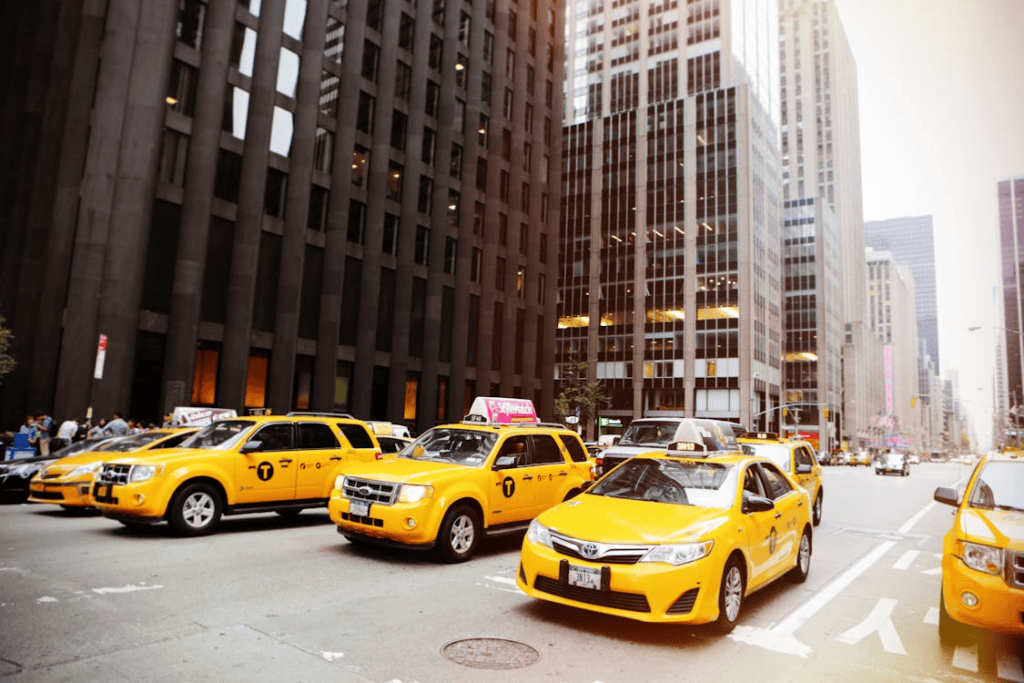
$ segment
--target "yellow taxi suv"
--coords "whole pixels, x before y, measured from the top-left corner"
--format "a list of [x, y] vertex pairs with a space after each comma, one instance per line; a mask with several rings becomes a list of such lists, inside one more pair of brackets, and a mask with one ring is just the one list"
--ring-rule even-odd
[[196, 428], [179, 428], [154, 430], [123, 437], [108, 439], [93, 450], [61, 458], [45, 468], [30, 484], [29, 502], [57, 504], [68, 511], [92, 509], [91, 486], [95, 475], [106, 460], [117, 458], [126, 453], [151, 451], [178, 447], [183, 441], [196, 432]]
[[[470, 558], [482, 536], [525, 531], [530, 520], [555, 504], [578, 494], [591, 478], [591, 465], [580, 435], [560, 425], [504, 420], [510, 413], [471, 412], [462, 423], [431, 427], [393, 459], [349, 467], [338, 477], [329, 505], [330, 517], [350, 542], [435, 550], [445, 562], [461, 562]], [[513, 401], [530, 405], [518, 412], [536, 420], [530, 400], [486, 399], [492, 401]]]
[[523, 542], [516, 583], [529, 597], [640, 621], [710, 624], [721, 633], [730, 632], [738, 622], [745, 597], [785, 575], [797, 583], [807, 580], [812, 548], [811, 502], [806, 491], [768, 459], [735, 453], [707, 458], [683, 458], [659, 452], [628, 458], [577, 497], [548, 510], [533, 521]]
[[382, 457], [378, 443], [365, 423], [345, 415], [307, 414], [297, 413], [280, 416], [260, 416], [222, 420], [207, 426], [182, 443], [179, 448], [123, 455], [108, 459], [97, 474], [92, 490], [93, 505], [106, 516], [127, 525], [167, 521], [179, 535], [193, 536], [211, 533], [224, 515], [274, 511], [284, 515], [298, 514], [302, 509], [326, 505], [339, 470], [354, 462], [372, 461]]
[[822, 481], [822, 470], [811, 444], [805, 441], [780, 439], [777, 435], [768, 433], [755, 433], [751, 432], [743, 435], [737, 439], [744, 453], [765, 457], [773, 462], [793, 478], [808, 491], [812, 501], [812, 519], [815, 526], [819, 525], [822, 517], [824, 493]]
[[1014, 453], [986, 455], [977, 465], [959, 503], [956, 488], [938, 487], [934, 495], [935, 501], [956, 507], [952, 529], [943, 537], [942, 578], [940, 596], [939, 637], [946, 644], [959, 644], [970, 640], [979, 628], [1024, 637], [1024, 457]]

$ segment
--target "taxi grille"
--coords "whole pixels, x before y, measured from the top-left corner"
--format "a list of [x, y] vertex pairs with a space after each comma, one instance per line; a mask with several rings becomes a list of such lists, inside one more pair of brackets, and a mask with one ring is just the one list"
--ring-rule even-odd
[[592, 556], [585, 556], [580, 549], [588, 542], [557, 534], [551, 533], [552, 543], [554, 551], [571, 558], [605, 564], [634, 565], [651, 549], [644, 546], [611, 546], [599, 544], [597, 554]]
[[359, 524], [362, 524], [377, 527], [383, 527], [383, 520], [372, 518], [352, 515], [346, 512], [342, 512], [341, 516], [343, 520]]
[[567, 599], [588, 604], [634, 612], [650, 613], [651, 609], [645, 595], [606, 590], [597, 590], [564, 584], [555, 579], [544, 576], [538, 575], [534, 586], [536, 590]]
[[1024, 553], [1019, 553], [1007, 552], [1007, 563], [1008, 567], [1007, 576], [1007, 580], [1010, 586], [1020, 588], [1024, 588]]
[[123, 464], [104, 464], [98, 476], [98, 482], [104, 484], [124, 485], [128, 483], [128, 477], [131, 469], [131, 465]]
[[675, 615], [680, 615], [689, 614], [692, 610], [695, 604], [699, 592], [699, 588], [694, 588], [687, 591], [677, 599], [677, 600], [666, 612], [666, 614]]
[[396, 500], [400, 484], [346, 477], [344, 481], [343, 495], [350, 500], [358, 500], [387, 505], [392, 505]]

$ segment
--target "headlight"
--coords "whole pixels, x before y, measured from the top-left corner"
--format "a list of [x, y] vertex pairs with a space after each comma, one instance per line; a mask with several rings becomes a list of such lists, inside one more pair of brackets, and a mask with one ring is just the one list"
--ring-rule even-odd
[[343, 491], [345, 476], [343, 475], [338, 475], [334, 483], [334, 488], [340, 491]]
[[68, 476], [71, 477], [75, 477], [93, 473], [99, 470], [103, 463], [102, 461], [99, 461], [78, 467], [71, 472]]
[[972, 569], [996, 575], [1001, 575], [1003, 567], [1003, 553], [1002, 549], [972, 543], [964, 542], [963, 547], [962, 560]]
[[535, 519], [531, 521], [528, 528], [527, 537], [531, 542], [545, 546], [549, 548], [553, 548], [552, 540], [549, 528], [541, 524]]
[[433, 491], [433, 486], [415, 485], [402, 484], [398, 498], [398, 502], [403, 503], [416, 503], [425, 498], [431, 498]]
[[698, 560], [709, 555], [713, 546], [713, 540], [704, 542], [669, 545], [659, 545], [650, 550], [639, 562], [661, 562], [678, 566]]
[[162, 466], [156, 465], [136, 465], [132, 467], [128, 482], [140, 482], [149, 480], [158, 474], [162, 471]]

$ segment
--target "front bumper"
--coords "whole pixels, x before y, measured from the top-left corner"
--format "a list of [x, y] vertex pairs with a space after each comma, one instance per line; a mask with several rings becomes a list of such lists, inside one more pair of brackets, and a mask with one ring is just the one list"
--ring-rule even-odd
[[28, 502], [56, 504], [69, 507], [92, 507], [91, 489], [93, 477], [89, 477], [63, 481], [33, 479], [29, 488]]
[[99, 509], [104, 516], [117, 520], [155, 521], [163, 518], [167, 507], [167, 497], [162, 494], [160, 483], [156, 478], [147, 481], [120, 485], [97, 482], [93, 483], [90, 494], [93, 506]]
[[426, 547], [434, 545], [444, 511], [445, 499], [428, 498], [415, 503], [396, 503], [391, 505], [372, 503], [367, 516], [359, 517], [350, 514], [350, 499], [343, 497], [336, 488], [332, 492], [328, 505], [329, 517], [339, 528], [339, 533], [361, 537], [388, 545], [418, 547]]
[[[942, 592], [946, 610], [953, 619], [964, 624], [1019, 637], [1024, 636], [1024, 589], [1011, 587], [1003, 577], [977, 571], [965, 565], [963, 561], [949, 553], [944, 553], [942, 563]], [[979, 600], [974, 607], [968, 607], [962, 600], [965, 593], [972, 593]]]
[[[688, 564], [676, 566], [665, 563], [640, 563], [629, 565], [605, 564], [568, 557], [526, 538], [523, 543], [517, 575], [517, 586], [530, 597], [593, 611], [641, 621], [701, 624], [714, 621], [719, 615], [718, 600], [723, 562], [714, 550], [709, 556]], [[599, 589], [571, 586], [568, 582], [569, 565], [601, 570], [607, 578]]]

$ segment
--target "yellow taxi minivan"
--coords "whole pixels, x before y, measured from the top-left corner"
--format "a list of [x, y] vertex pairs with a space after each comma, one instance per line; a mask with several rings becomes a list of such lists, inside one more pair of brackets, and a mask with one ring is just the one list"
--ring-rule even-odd
[[951, 487], [938, 487], [934, 494], [934, 500], [956, 508], [952, 528], [944, 537], [940, 598], [939, 637], [946, 644], [958, 644], [969, 640], [979, 628], [1024, 638], [1024, 456], [1017, 453], [989, 454], [979, 462], [969, 480], [962, 500], [958, 499], [957, 490]]
[[127, 453], [175, 448], [197, 431], [197, 428], [174, 428], [153, 430], [110, 439], [90, 451], [61, 458], [45, 468], [30, 484], [29, 502], [58, 504], [68, 511], [92, 509], [91, 487], [95, 474], [106, 460], [117, 458]]
[[807, 489], [812, 501], [812, 519], [815, 526], [820, 524], [822, 516], [824, 492], [822, 481], [822, 470], [811, 444], [806, 441], [781, 439], [776, 434], [751, 432], [740, 436], [737, 440], [744, 453], [766, 457], [795, 479], [802, 486]]
[[352, 462], [372, 461], [383, 457], [378, 444], [367, 424], [348, 415], [313, 413], [291, 413], [280, 416], [255, 416], [217, 421], [199, 431], [175, 449], [123, 455], [105, 462], [96, 477], [92, 490], [93, 503], [104, 515], [127, 525], [167, 521], [179, 535], [194, 536], [213, 532], [223, 515], [273, 511], [283, 514], [298, 514], [302, 509], [326, 505], [337, 473]]
[[583, 484], [591, 479], [591, 465], [579, 434], [563, 426], [538, 422], [531, 400], [478, 397], [462, 423], [436, 426], [426, 431], [393, 459], [347, 467], [338, 477], [329, 504], [330, 517], [349, 541], [434, 550], [448, 563], [469, 560], [482, 536], [526, 531], [529, 521], [550, 507], [581, 492]]
[[745, 597], [785, 575], [797, 583], [807, 580], [813, 543], [809, 493], [769, 459], [736, 453], [704, 457], [676, 457], [671, 449], [627, 458], [580, 495], [541, 514], [531, 524], [523, 542], [516, 583], [529, 597], [640, 621], [710, 624], [719, 632], [730, 632], [737, 624]]

